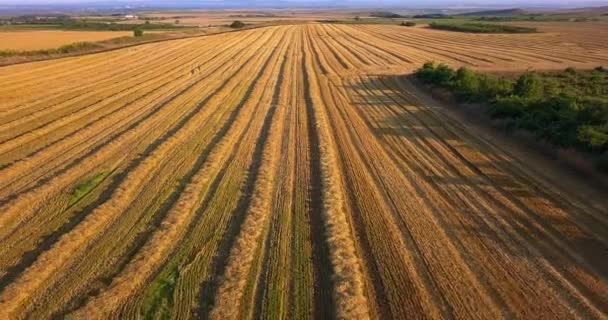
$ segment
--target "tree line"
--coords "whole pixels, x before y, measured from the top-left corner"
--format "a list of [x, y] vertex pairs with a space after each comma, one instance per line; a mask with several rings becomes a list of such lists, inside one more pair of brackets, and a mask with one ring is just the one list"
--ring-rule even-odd
[[522, 129], [532, 132], [539, 139], [561, 148], [573, 148], [593, 155], [598, 168], [608, 173], [608, 72], [602, 66], [590, 71], [575, 70], [571, 68], [557, 72], [527, 72], [515, 78], [510, 78], [478, 73], [465, 67], [456, 70], [444, 64], [437, 65], [429, 62], [416, 71], [415, 75], [421, 82], [446, 89], [454, 95], [459, 102], [478, 103], [487, 107], [486, 110], [492, 118], [501, 119], [509, 129]]

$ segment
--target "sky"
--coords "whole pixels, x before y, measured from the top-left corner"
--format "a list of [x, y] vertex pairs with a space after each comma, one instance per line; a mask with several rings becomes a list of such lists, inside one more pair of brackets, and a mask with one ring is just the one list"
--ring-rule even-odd
[[0, 5], [55, 5], [64, 4], [77, 5], [81, 4], [85, 6], [93, 4], [118, 5], [128, 5], [173, 6], [177, 7], [184, 6], [216, 7], [299, 7], [323, 6], [334, 7], [435, 7], [446, 6], [457, 7], [476, 6], [481, 7], [485, 6], [490, 7], [496, 6], [511, 7], [534, 7], [538, 6], [559, 7], [576, 7], [608, 5], [608, 0], [484, 0], [412, 0], [406, 1], [398, 0], [276, 0], [0, 0]]

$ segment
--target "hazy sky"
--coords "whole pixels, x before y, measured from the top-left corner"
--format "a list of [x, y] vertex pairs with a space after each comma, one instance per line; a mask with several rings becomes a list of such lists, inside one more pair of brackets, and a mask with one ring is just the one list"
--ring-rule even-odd
[[192, 0], [50, 0], [0, 0], [0, 5], [19, 5], [38, 4], [42, 5], [65, 4], [81, 4], [100, 3], [121, 5], [124, 4], [139, 4], [172, 6], [170, 5], [181, 6], [183, 5], [194, 6], [200, 5], [201, 7], [212, 6], [232, 6], [236, 5], [244, 7], [275, 6], [283, 7], [292, 5], [295, 7], [300, 6], [319, 5], [353, 7], [355, 6], [376, 7], [426, 7], [449, 6], [490, 6], [525, 7], [543, 5], [565, 7], [596, 6], [603, 5], [608, 5], [608, 0], [496, 0], [411, 0], [407, 1], [399, 0], [317, 0], [310, 1], [306, 0]]

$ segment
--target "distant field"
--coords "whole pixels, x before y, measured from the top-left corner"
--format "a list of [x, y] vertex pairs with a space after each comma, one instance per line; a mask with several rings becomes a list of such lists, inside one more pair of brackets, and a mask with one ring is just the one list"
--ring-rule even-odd
[[450, 116], [451, 109], [427, 96], [405, 76], [429, 60], [487, 70], [563, 69], [568, 66], [590, 68], [608, 64], [607, 28], [575, 29], [534, 34], [474, 34], [392, 25], [303, 24], [278, 26], [153, 43], [94, 54], [0, 67], [0, 319], [383, 319], [605, 319], [608, 312], [608, 206], [604, 194], [581, 182], [528, 154], [515, 152], [495, 137]]
[[45, 30], [32, 30], [14, 31], [0, 31], [0, 50], [15, 50], [20, 51], [46, 49], [54, 48], [77, 42], [93, 42], [106, 40], [119, 37], [132, 35], [132, 32], [121, 31], [101, 32], [96, 31], [92, 32], [86, 31], [67, 31]]
[[327, 11], [327, 12], [315, 10], [311, 11], [305, 10], [276, 10], [278, 11], [270, 10], [262, 12], [250, 11], [232, 11], [228, 10], [224, 11], [201, 11], [192, 10], [188, 11], [178, 11], [142, 13], [139, 20], [131, 20], [123, 21], [123, 23], [141, 23], [142, 19], [147, 18], [151, 19], [151, 23], [174, 23], [177, 19], [180, 26], [197, 26], [220, 25], [226, 25], [235, 20], [239, 20], [249, 24], [254, 24], [267, 23], [271, 21], [308, 21], [332, 19], [352, 19], [354, 14], [345, 12], [335, 11]]

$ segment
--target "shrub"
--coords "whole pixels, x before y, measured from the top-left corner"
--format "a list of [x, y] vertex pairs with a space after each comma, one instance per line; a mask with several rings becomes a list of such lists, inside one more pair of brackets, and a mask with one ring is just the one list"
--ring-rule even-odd
[[456, 95], [460, 98], [466, 100], [475, 100], [479, 97], [480, 89], [480, 79], [478, 75], [470, 69], [464, 67], [460, 67], [457, 71], [455, 75], [453, 84]]
[[582, 106], [578, 111], [577, 117], [579, 122], [584, 123], [596, 125], [608, 124], [608, 99], [604, 99], [599, 97], [585, 97], [579, 100]]
[[584, 145], [591, 150], [604, 150], [608, 149], [608, 126], [599, 126], [583, 125], [578, 128], [577, 133], [577, 137], [580, 142]]
[[483, 102], [488, 108], [489, 115], [493, 118], [499, 118], [506, 128], [517, 129], [524, 129], [532, 133], [541, 141], [562, 148], [583, 150], [597, 156], [597, 166], [608, 172], [608, 91], [605, 87], [608, 80], [605, 75], [596, 70], [588, 71], [565, 70], [561, 72], [550, 72], [540, 73], [528, 72], [513, 80], [495, 76], [479, 74], [465, 67], [454, 70], [443, 64], [436, 65], [428, 62], [415, 72], [416, 77], [422, 82], [449, 89], [459, 100]]
[[531, 99], [538, 98], [543, 94], [543, 88], [542, 81], [538, 75], [534, 73], [525, 73], [519, 77], [515, 84], [514, 89], [514, 93], [522, 97]]
[[480, 83], [479, 94], [481, 98], [489, 99], [494, 100], [498, 97], [502, 97], [510, 95], [513, 91], [513, 83], [510, 81], [502, 77], [499, 78], [497, 77], [485, 75], [480, 76]]
[[234, 21], [234, 22], [230, 24], [230, 27], [235, 29], [242, 28], [245, 26], [245, 23], [242, 22], [238, 20]]
[[433, 82], [431, 83], [437, 84], [443, 86], [449, 86], [455, 75], [455, 71], [448, 66], [444, 64], [440, 64], [435, 68], [435, 72], [433, 76]]
[[415, 72], [416, 77], [426, 83], [431, 83], [435, 72], [435, 67], [434, 63], [430, 62], [427, 62], [419, 69]]
[[504, 97], [498, 97], [495, 103], [490, 106], [490, 112], [491, 116], [501, 118], [515, 118], [524, 114], [526, 108], [528, 104], [527, 99], [514, 95]]
[[400, 18], [404, 17], [400, 15], [392, 12], [379, 11], [377, 12], [372, 12], [371, 11], [370, 16], [374, 17], [385, 18], [389, 18], [391, 19], [396, 18]]
[[143, 30], [139, 28], [135, 28], [133, 31], [134, 38], [135, 37], [139, 37], [143, 36], [144, 32]]
[[403, 22], [399, 25], [404, 26], [411, 27], [416, 26], [416, 23], [411, 21], [405, 21]]
[[433, 22], [429, 24], [430, 28], [441, 30], [461, 32], [478, 33], [533, 33], [537, 32], [536, 28], [521, 27], [506, 25], [495, 24], [479, 23], [465, 23], [461, 24], [455, 23], [441, 23]]

